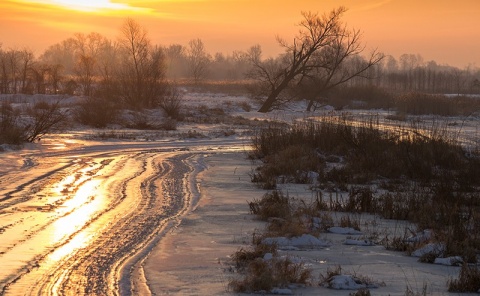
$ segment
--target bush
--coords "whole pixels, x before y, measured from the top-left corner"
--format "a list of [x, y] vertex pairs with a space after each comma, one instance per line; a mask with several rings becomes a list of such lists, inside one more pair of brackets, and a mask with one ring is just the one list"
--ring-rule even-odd
[[253, 243], [253, 248], [244, 249], [246, 248], [241, 248], [231, 256], [237, 270], [243, 271], [247, 268], [250, 263], [258, 258], [264, 258], [265, 254], [269, 253], [273, 255], [277, 255], [277, 249], [276, 245], [272, 244], [263, 244], [258, 241], [255, 241], [255, 237]]
[[14, 109], [10, 102], [6, 101], [2, 101], [0, 108], [0, 144], [4, 143], [6, 144], [19, 145], [24, 141], [26, 136], [25, 131], [22, 127], [19, 122], [20, 116], [20, 112]]
[[175, 120], [182, 120], [181, 112], [183, 105], [183, 95], [178, 88], [174, 86], [170, 86], [165, 96], [160, 99], [159, 104], [160, 108], [162, 108], [168, 117]]
[[31, 122], [25, 127], [26, 131], [26, 141], [33, 142], [41, 139], [41, 137], [59, 127], [66, 122], [67, 116], [67, 112], [61, 110], [59, 102], [54, 103], [50, 104], [46, 102], [39, 102], [34, 105], [34, 107], [27, 110], [27, 114], [31, 117]]
[[280, 218], [287, 219], [292, 215], [292, 210], [290, 204], [289, 197], [283, 195], [282, 191], [273, 191], [273, 192], [265, 194], [262, 199], [249, 202], [249, 205], [251, 213], [258, 216], [260, 219], [265, 221], [269, 218]]
[[25, 110], [25, 114], [22, 115], [19, 110], [15, 110], [9, 102], [3, 102], [0, 108], [0, 143], [2, 143], [18, 145], [24, 142], [33, 142], [41, 139], [46, 134], [51, 132], [60, 127], [66, 122], [67, 114], [65, 111], [61, 110], [59, 102], [50, 104], [45, 102], [38, 102], [32, 107]]
[[89, 97], [82, 102], [78, 104], [74, 110], [74, 118], [79, 122], [86, 125], [98, 128], [103, 128], [115, 121], [118, 115], [118, 110], [117, 105], [106, 99]]

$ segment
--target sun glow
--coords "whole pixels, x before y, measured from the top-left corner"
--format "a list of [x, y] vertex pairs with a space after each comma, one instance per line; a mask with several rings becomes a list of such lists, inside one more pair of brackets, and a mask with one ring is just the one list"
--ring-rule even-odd
[[75, 11], [88, 12], [138, 12], [142, 13], [151, 12], [152, 10], [148, 8], [136, 7], [128, 4], [120, 3], [115, 3], [110, 0], [97, 0], [93, 1], [79, 0], [27, 0], [29, 1], [22, 0], [23, 2], [28, 3], [36, 3], [41, 4], [52, 5]]
[[108, 0], [85, 1], [83, 0], [53, 0], [54, 4], [58, 4], [70, 8], [78, 10], [95, 11], [95, 10], [104, 9], [123, 10], [129, 8], [129, 6], [121, 4], [116, 3], [112, 3]]

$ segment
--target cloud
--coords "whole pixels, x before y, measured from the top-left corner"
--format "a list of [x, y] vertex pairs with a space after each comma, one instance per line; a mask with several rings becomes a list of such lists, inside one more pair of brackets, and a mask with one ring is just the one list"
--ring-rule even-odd
[[122, 12], [126, 13], [147, 14], [153, 13], [154, 9], [146, 7], [132, 5], [126, 2], [116, 2], [109, 0], [83, 1], [85, 0], [8, 0], [5, 2], [10, 2], [12, 5], [17, 4], [17, 9], [22, 10], [26, 5], [31, 7], [36, 6], [51, 9], [63, 9], [67, 10], [88, 12], [95, 13], [117, 13]]
[[359, 11], [366, 11], [373, 10], [377, 8], [381, 7], [393, 1], [391, 0], [380, 0], [376, 1], [373, 1], [366, 3], [358, 8]]

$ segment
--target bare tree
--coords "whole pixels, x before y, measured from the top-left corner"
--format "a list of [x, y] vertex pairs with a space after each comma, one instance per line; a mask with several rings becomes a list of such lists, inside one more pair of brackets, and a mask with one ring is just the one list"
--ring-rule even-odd
[[161, 48], [152, 46], [148, 37], [146, 30], [135, 21], [131, 19], [127, 19], [121, 29], [120, 45], [124, 52], [125, 56], [124, 62], [120, 71], [118, 72], [120, 85], [122, 91], [120, 95], [125, 103], [129, 106], [136, 109], [146, 107], [152, 107], [156, 105], [165, 91], [165, 56]]
[[97, 76], [102, 68], [98, 67], [100, 54], [105, 47], [108, 46], [108, 40], [100, 34], [95, 32], [92, 32], [87, 35], [81, 33], [77, 33], [74, 35], [75, 53], [75, 61], [74, 71], [77, 76], [77, 81], [82, 89], [84, 95], [89, 96], [93, 94], [93, 87]]
[[[346, 61], [352, 57], [361, 53], [364, 49], [360, 43], [360, 31], [350, 30], [341, 22], [341, 17], [346, 10], [343, 6], [321, 16], [310, 12], [302, 12], [303, 19], [300, 23], [300, 31], [291, 44], [282, 39], [277, 38], [280, 45], [285, 48], [285, 53], [280, 59], [274, 60], [261, 61], [257, 50], [251, 57], [251, 61], [254, 66], [254, 70], [250, 72], [250, 77], [258, 81], [264, 89], [268, 89], [268, 94], [258, 112], [267, 112], [280, 106], [283, 101], [288, 101], [295, 98], [295, 91], [289, 94], [293, 87], [301, 85], [307, 77], [311, 82], [304, 84], [315, 86], [314, 92], [321, 92], [326, 89], [335, 87], [363, 73], [370, 67], [376, 64], [384, 57], [374, 51], [365, 63], [359, 63], [356, 67], [349, 69], [343, 67]], [[314, 103], [315, 97], [311, 96], [309, 106]]]
[[187, 77], [187, 67], [188, 63], [187, 58], [187, 49], [183, 45], [177, 44], [172, 44], [165, 48], [165, 53], [167, 61], [167, 76], [172, 79], [176, 79], [182, 77]]
[[20, 51], [21, 69], [20, 71], [21, 75], [20, 74], [21, 85], [20, 92], [25, 94], [30, 92], [31, 91], [27, 89], [28, 87], [28, 72], [30, 68], [31, 68], [34, 61], [34, 55], [32, 51], [27, 49], [22, 49], [24, 50]]
[[96, 61], [94, 57], [87, 55], [81, 54], [78, 58], [77, 63], [74, 69], [77, 75], [77, 80], [85, 96], [91, 96], [93, 92], [93, 86], [95, 73], [95, 69]]
[[39, 94], [46, 94], [47, 88], [47, 78], [49, 71], [50, 70], [49, 65], [41, 63], [35, 63], [30, 69], [31, 76], [33, 81], [34, 91]]
[[8, 93], [9, 78], [8, 71], [7, 63], [6, 52], [2, 50], [1, 46], [0, 49], [0, 93]]
[[98, 71], [102, 82], [110, 82], [113, 78], [114, 73], [116, 65], [120, 63], [119, 56], [119, 46], [117, 43], [110, 41], [106, 41], [103, 45], [98, 55], [98, 59], [97, 63], [98, 67]]
[[51, 65], [62, 65], [65, 75], [74, 75], [74, 69], [78, 52], [77, 47], [78, 46], [77, 41], [73, 38], [69, 38], [59, 43], [53, 45], [47, 48], [44, 53], [40, 56], [39, 60], [43, 63]]
[[201, 39], [194, 39], [189, 42], [188, 53], [188, 60], [190, 72], [193, 79], [196, 84], [205, 77], [208, 72], [208, 68], [211, 61], [210, 55], [206, 52], [204, 44]]
[[50, 65], [48, 73], [49, 83], [51, 86], [53, 95], [54, 94], [58, 94], [60, 87], [61, 82], [64, 78], [62, 74], [63, 72], [63, 65], [57, 64], [53, 64], [55, 65]]

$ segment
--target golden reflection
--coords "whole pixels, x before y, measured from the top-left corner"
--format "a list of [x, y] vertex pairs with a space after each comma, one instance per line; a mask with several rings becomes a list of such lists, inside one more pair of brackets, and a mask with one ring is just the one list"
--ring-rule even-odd
[[91, 180], [81, 185], [74, 196], [62, 205], [62, 212], [67, 214], [53, 223], [52, 241], [53, 245], [60, 243], [64, 241], [68, 241], [66, 244], [56, 250], [50, 257], [53, 260], [59, 260], [76, 250], [85, 247], [88, 243], [93, 233], [78, 232], [85, 228], [96, 212], [100, 210], [104, 201], [104, 197], [97, 191], [100, 184], [100, 180]]
[[59, 195], [67, 193], [69, 190], [69, 185], [73, 183], [75, 180], [75, 175], [70, 175], [68, 176], [58, 183], [53, 191], [57, 194]]

